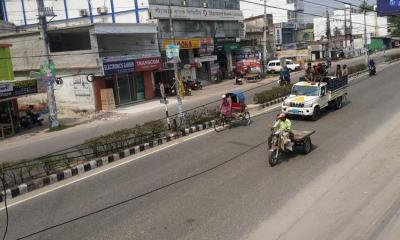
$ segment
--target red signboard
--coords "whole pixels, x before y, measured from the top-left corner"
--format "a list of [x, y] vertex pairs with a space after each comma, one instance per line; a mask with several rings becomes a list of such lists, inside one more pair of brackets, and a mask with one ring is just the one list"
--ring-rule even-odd
[[162, 68], [162, 59], [159, 57], [153, 57], [155, 58], [150, 58], [140, 59], [134, 60], [135, 70], [136, 71], [146, 71], [160, 69]]

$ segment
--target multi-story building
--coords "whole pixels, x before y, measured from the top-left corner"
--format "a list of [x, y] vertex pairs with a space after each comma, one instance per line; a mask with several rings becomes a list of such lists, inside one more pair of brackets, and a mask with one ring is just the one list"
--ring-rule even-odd
[[[156, 84], [160, 81], [172, 80], [173, 74], [167, 64], [162, 64], [161, 54], [165, 55], [165, 47], [172, 43], [169, 24], [168, 1], [162, 0], [65, 0], [61, 1], [45, 1], [45, 7], [56, 13], [48, 21], [50, 56], [64, 81], [64, 85], [55, 91], [58, 102], [68, 102], [77, 107], [97, 106], [100, 102], [98, 88], [113, 88], [116, 105], [151, 99], [154, 95]], [[220, 68], [225, 72], [230, 72], [233, 66], [235, 53], [240, 51], [239, 34], [241, 27], [239, 21], [243, 19], [238, 0], [218, 0], [214, 1], [200, 0], [171, 0], [172, 18], [177, 42], [181, 47], [181, 76], [185, 79], [211, 80], [211, 73], [216, 73]], [[27, 78], [31, 71], [37, 71], [44, 60], [43, 56], [44, 50], [39, 37], [36, 0], [10, 1], [0, 0], [2, 18], [7, 21], [16, 25], [17, 31], [11, 31], [0, 36], [0, 42], [8, 42], [13, 44], [13, 60], [17, 78]], [[96, 80], [93, 84], [86, 81], [87, 72], [96, 75]], [[85, 86], [85, 90], [76, 90], [81, 86]]]
[[[335, 10], [330, 18], [331, 36], [340, 35], [345, 35], [345, 21], [347, 26], [346, 29], [350, 35], [364, 34], [364, 13], [361, 12], [354, 9], [348, 9], [345, 14], [345, 10]], [[366, 13], [366, 23], [367, 33], [374, 37], [383, 36], [388, 36], [388, 24], [387, 17], [378, 17], [376, 12], [371, 11]], [[313, 19], [314, 25], [314, 40], [319, 40], [324, 37], [326, 37], [327, 27], [327, 17], [319, 17]]]
[[[261, 54], [263, 50], [264, 26], [264, 15], [260, 15], [258, 16], [250, 17], [243, 20], [245, 27], [246, 36], [244, 41], [241, 41], [241, 45], [244, 46], [246, 51], [244, 53], [241, 57], [256, 57], [261, 58], [262, 56]], [[266, 41], [267, 49], [267, 59], [272, 58], [275, 49], [274, 38], [274, 29], [273, 18], [272, 14], [267, 14], [267, 37]]]
[[[236, 53], [240, 52], [240, 44], [239, 33], [242, 25], [238, 22], [244, 18], [240, 9], [239, 0], [217, 0], [213, 1], [203, 0], [171, 0], [171, 5], [172, 12], [171, 16], [174, 29], [174, 35], [181, 50], [180, 58], [184, 67], [181, 71], [182, 78], [186, 80], [190, 79], [207, 80], [220, 69], [224, 73], [228, 73], [232, 71]], [[160, 44], [163, 52], [167, 46], [172, 43], [172, 37], [170, 29], [168, 1], [162, 0], [150, 0], [150, 17], [158, 22]]]

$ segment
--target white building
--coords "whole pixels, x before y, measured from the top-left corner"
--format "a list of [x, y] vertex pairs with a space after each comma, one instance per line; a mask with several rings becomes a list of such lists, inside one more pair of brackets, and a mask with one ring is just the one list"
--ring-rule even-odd
[[[331, 35], [344, 35], [345, 29], [345, 18], [347, 21], [347, 27], [348, 31], [352, 28], [351, 34], [354, 35], [360, 34], [364, 34], [364, 14], [359, 12], [351, 11], [351, 24], [350, 21], [350, 9], [347, 9], [346, 12], [343, 10], [338, 10], [334, 11], [332, 16], [330, 16], [330, 21]], [[387, 17], [378, 17], [376, 12], [367, 12], [366, 21], [367, 33], [374, 37], [380, 37], [388, 35], [388, 24]], [[314, 18], [314, 40], [318, 41], [324, 36], [326, 36], [327, 26], [327, 18], [319, 17], [321, 18]]]
[[[52, 8], [56, 15], [51, 21], [52, 24], [57, 25], [70, 25], [96, 23], [146, 23], [149, 18], [149, 0], [61, 0], [56, 1], [52, 0], [45, 0], [44, 2], [46, 7]], [[3, 20], [13, 23], [17, 26], [29, 26], [38, 23], [37, 14], [37, 5], [36, 0], [32, 0], [10, 1], [0, 0], [2, 12]]]
[[[295, 22], [299, 24], [304, 24], [304, 4], [303, 0], [267, 0], [267, 13], [272, 14], [273, 18], [273, 23], [277, 24], [289, 22]], [[259, 15], [264, 14], [264, 9], [262, 5], [257, 5], [249, 3], [241, 2], [241, 9], [243, 12], [245, 18]], [[263, 4], [265, 1], [257, 1], [257, 3]]]

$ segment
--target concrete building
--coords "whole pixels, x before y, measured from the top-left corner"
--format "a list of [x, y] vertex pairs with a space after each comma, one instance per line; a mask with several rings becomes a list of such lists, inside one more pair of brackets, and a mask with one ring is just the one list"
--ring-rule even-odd
[[[60, 107], [90, 110], [101, 110], [101, 101], [100, 92], [104, 87], [113, 89], [116, 104], [119, 105], [154, 98], [154, 88], [152, 71], [159, 69], [161, 64], [161, 60], [157, 38], [157, 25], [145, 24], [126, 24], [96, 23], [76, 26], [59, 28], [51, 25], [48, 31], [49, 41], [50, 57], [57, 71], [57, 76], [63, 78], [63, 84], [56, 86], [55, 92], [57, 101]], [[38, 72], [45, 61], [43, 44], [41, 43], [39, 31], [33, 28], [28, 31], [4, 33], [0, 35], [0, 43], [11, 43], [11, 47], [15, 78], [20, 80], [38, 76], [31, 72]], [[89, 74], [96, 76], [93, 82], [86, 80]], [[141, 67], [131, 68], [135, 63], [139, 63]], [[46, 102], [46, 96], [43, 95], [40, 101]]]
[[[263, 49], [264, 22], [264, 15], [257, 15], [259, 16], [250, 17], [243, 20], [245, 26], [245, 30], [246, 34], [245, 39], [241, 41], [241, 46], [245, 48], [243, 56], [238, 55], [237, 58], [240, 57], [241, 59], [251, 57], [256, 57], [261, 58]], [[274, 29], [273, 18], [272, 14], [268, 14], [267, 17], [268, 26], [267, 37], [267, 60], [274, 57], [275, 46]]]
[[[351, 11], [351, 24], [349, 20], [350, 18], [350, 10], [347, 10], [345, 15], [345, 10], [335, 10], [330, 18], [331, 36], [339, 35], [345, 35], [345, 18], [347, 21], [347, 27], [349, 30], [352, 25], [351, 35], [364, 34], [364, 14], [353, 9]], [[372, 37], [382, 37], [388, 35], [388, 22], [387, 17], [378, 17], [376, 12], [367, 12], [366, 21], [367, 33]], [[314, 40], [319, 40], [326, 35], [327, 23], [327, 19], [322, 17], [318, 18], [314, 18]]]
[[[304, 4], [303, 0], [275, 0], [273, 1], [267, 1], [267, 13], [272, 15], [275, 26], [275, 48], [278, 50], [290, 50], [301, 49], [305, 47], [303, 40], [303, 34], [300, 32], [305, 28], [304, 21]], [[263, 6], [244, 2], [241, 2], [241, 8], [245, 17], [248, 17], [260, 15], [264, 13], [264, 9]], [[263, 0], [258, 3], [263, 4]]]
[[[232, 0], [228, 1], [224, 0], [209, 1], [199, 0], [184, 1], [180, 0], [171, 0], [172, 15], [175, 37], [181, 49], [180, 57], [182, 61], [182, 65], [181, 75], [184, 80], [201, 80], [210, 81], [220, 68], [226, 76], [233, 68], [236, 54], [240, 52], [240, 38], [239, 34], [242, 29], [240, 22], [243, 18], [240, 8], [239, 0]], [[150, 0], [150, 17], [158, 22], [160, 44], [162, 47], [162, 53], [172, 42], [172, 37], [170, 31], [168, 1], [158, 0]]]

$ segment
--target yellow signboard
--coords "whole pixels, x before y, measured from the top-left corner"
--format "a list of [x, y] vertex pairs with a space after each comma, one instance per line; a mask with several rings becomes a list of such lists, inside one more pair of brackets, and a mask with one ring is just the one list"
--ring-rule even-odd
[[[176, 44], [180, 46], [180, 49], [195, 49], [200, 48], [201, 44], [201, 39], [199, 38], [195, 38], [191, 39], [176, 39]], [[166, 49], [168, 45], [172, 45], [173, 44], [173, 40], [169, 39], [165, 39], [167, 40], [163, 40], [163, 49]]]

